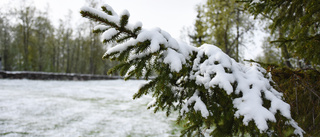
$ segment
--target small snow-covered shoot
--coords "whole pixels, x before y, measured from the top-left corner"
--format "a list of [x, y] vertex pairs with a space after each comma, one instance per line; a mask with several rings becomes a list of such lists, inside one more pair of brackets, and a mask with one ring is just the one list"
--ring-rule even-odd
[[[178, 122], [186, 121], [186, 129], [182, 131], [182, 135], [202, 134], [202, 130], [213, 128], [210, 135], [215, 136], [222, 136], [243, 135], [248, 134], [256, 136], [273, 136], [292, 135], [303, 136], [304, 131], [300, 128], [292, 118], [290, 112], [290, 106], [282, 100], [282, 94], [275, 90], [272, 86], [272, 81], [270, 75], [262, 68], [257, 64], [241, 64], [232, 59], [216, 46], [205, 44], [197, 48], [175, 40], [166, 32], [158, 28], [148, 30], [142, 28], [142, 23], [137, 23], [133, 25], [128, 22], [130, 15], [128, 10], [119, 15], [108, 5], [103, 5], [101, 11], [87, 7], [82, 7], [81, 12], [82, 16], [101, 23], [94, 29], [103, 30], [102, 36], [105, 42], [115, 41], [119, 43], [108, 49], [103, 58], [120, 61], [121, 63], [109, 71], [110, 74], [115, 71], [119, 71], [121, 75], [128, 79], [132, 77], [142, 78], [149, 80], [150, 75], [155, 74], [155, 78], [150, 80], [147, 84], [143, 85], [133, 97], [138, 98], [146, 94], [150, 94], [154, 97], [154, 101], [147, 106], [153, 107], [155, 112], [159, 110], [165, 110], [168, 116], [172, 110], [179, 111]], [[279, 125], [286, 127], [286, 131], [277, 130]]]

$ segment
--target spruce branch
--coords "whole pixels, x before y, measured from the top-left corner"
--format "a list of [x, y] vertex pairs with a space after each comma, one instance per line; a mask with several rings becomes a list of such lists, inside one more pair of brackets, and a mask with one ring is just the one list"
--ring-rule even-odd
[[228, 136], [248, 133], [254, 135], [264, 136], [270, 133], [277, 135], [273, 132], [276, 130], [275, 122], [280, 118], [283, 125], [286, 121], [288, 126], [293, 129], [295, 134], [302, 136], [304, 132], [294, 121], [291, 117], [290, 112], [290, 106], [281, 100], [282, 95], [270, 85], [270, 79], [266, 77], [266, 71], [257, 64], [244, 65], [237, 62], [224, 53], [217, 46], [205, 44], [197, 48], [183, 43], [179, 43], [166, 32], [160, 29], [147, 30], [142, 28], [142, 24], [131, 25], [128, 21], [130, 15], [126, 10], [122, 15], [118, 16], [110, 7], [106, 6], [100, 11], [89, 8], [82, 8], [81, 15], [108, 27], [103, 34], [106, 41], [114, 41], [122, 43], [107, 50], [103, 57], [106, 59], [118, 60], [122, 63], [111, 69], [108, 73], [119, 71], [121, 76], [125, 76], [126, 80], [132, 77], [148, 79], [152, 72], [156, 74], [154, 79], [143, 85], [133, 97], [135, 99], [147, 94], [151, 94], [155, 101], [150, 107], [154, 107], [154, 112], [161, 110], [166, 112], [168, 116], [172, 110], [178, 110], [179, 114], [178, 121], [188, 121], [185, 125], [187, 128], [181, 132], [185, 135], [203, 135], [202, 129], [208, 129], [212, 126], [216, 127], [210, 134]]

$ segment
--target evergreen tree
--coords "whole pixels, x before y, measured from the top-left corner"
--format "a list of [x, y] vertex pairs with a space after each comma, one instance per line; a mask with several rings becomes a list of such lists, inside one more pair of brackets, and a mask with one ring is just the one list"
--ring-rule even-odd
[[209, 43], [207, 42], [208, 36], [209, 35], [205, 33], [207, 33], [206, 30], [203, 18], [203, 11], [200, 10], [202, 10], [201, 5], [197, 5], [197, 17], [194, 25], [195, 27], [194, 33], [193, 34], [189, 34], [190, 39], [191, 37], [191, 42], [194, 46], [199, 47], [205, 43]]
[[275, 1], [271, 0], [265, 0], [253, 1], [251, 0], [247, 5], [247, 9], [255, 16], [261, 15], [271, 20], [272, 22], [270, 25], [271, 34], [276, 34], [278, 35], [277, 39], [273, 40], [281, 49], [282, 55], [285, 59], [285, 62], [288, 67], [292, 67], [289, 60], [293, 57], [303, 60], [306, 65], [311, 64], [314, 68], [319, 69], [318, 65], [320, 64], [320, 47], [317, 45], [320, 45], [320, 29], [319, 25], [320, 19], [320, 12], [319, 8], [320, 2], [319, 0], [294, 0], [290, 1], [284, 0], [279, 0]]
[[94, 33], [102, 33], [103, 43], [114, 42], [120, 43], [111, 48], [104, 54], [103, 58], [121, 61], [119, 65], [111, 69], [109, 72], [119, 71], [121, 75], [128, 79], [132, 77], [143, 78], [148, 80], [153, 71], [157, 76], [141, 87], [133, 98], [138, 98], [146, 94], [151, 94], [155, 99], [153, 103], [150, 103], [149, 107], [155, 107], [154, 111], [165, 110], [168, 116], [174, 110], [179, 111], [178, 122], [185, 121], [186, 129], [182, 131], [182, 135], [203, 135], [203, 130], [213, 128], [210, 135], [215, 136], [230, 136], [234, 135], [241, 136], [248, 134], [255, 136], [289, 136], [293, 135], [302, 136], [304, 132], [291, 117], [290, 112], [290, 106], [281, 100], [282, 94], [275, 90], [272, 86], [271, 76], [262, 68], [257, 64], [251, 64], [245, 65], [238, 63], [223, 52], [216, 46], [205, 44], [197, 48], [183, 43], [179, 43], [166, 32], [160, 29], [147, 30], [143, 29], [141, 23], [137, 23], [134, 25], [127, 23], [130, 15], [128, 10], [119, 15], [108, 5], [103, 5], [101, 11], [93, 8], [83, 7], [80, 12], [83, 16], [101, 24], [94, 28]]
[[[253, 20], [250, 20], [250, 16], [243, 8], [244, 4], [235, 0], [222, 1], [218, 0], [207, 0], [207, 2], [202, 6], [200, 11], [203, 12], [204, 17], [205, 21], [203, 23], [206, 29], [206, 33], [209, 35], [207, 39], [208, 39], [208, 43], [213, 44], [217, 46], [223, 50], [226, 54], [234, 58], [239, 62], [240, 56], [240, 46], [244, 45], [244, 41], [243, 36], [253, 28]], [[198, 27], [198, 25], [194, 27]]]

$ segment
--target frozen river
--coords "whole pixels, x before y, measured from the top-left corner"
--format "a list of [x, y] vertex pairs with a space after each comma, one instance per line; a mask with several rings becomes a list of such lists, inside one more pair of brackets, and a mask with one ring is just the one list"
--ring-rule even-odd
[[174, 123], [175, 117], [166, 117], [164, 112], [154, 114], [152, 110], [147, 110], [147, 104], [152, 100], [150, 96], [145, 96], [139, 99], [133, 100], [132, 96], [145, 81], [131, 80], [133, 81], [114, 80], [106, 81], [46, 81], [24, 80], [8, 80], [0, 79], [0, 136], [55, 136], [60, 137], [73, 136], [97, 136], [118, 137], [135, 136], [139, 137], [148, 136], [158, 136], [162, 137], [171, 136], [177, 136], [180, 132], [178, 127]]

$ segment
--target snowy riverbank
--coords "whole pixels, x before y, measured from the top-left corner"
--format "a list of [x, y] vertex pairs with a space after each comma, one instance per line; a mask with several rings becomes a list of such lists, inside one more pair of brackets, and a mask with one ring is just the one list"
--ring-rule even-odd
[[28, 71], [0, 71], [0, 79], [22, 79], [41, 80], [112, 80], [121, 79], [121, 77], [119, 76], [98, 75], [86, 74], [67, 73], [60, 73], [46, 72]]
[[147, 110], [146, 106], [152, 99], [148, 96], [136, 100], [132, 100], [132, 96], [145, 81], [134, 80], [126, 82], [122, 80], [84, 81], [49, 81], [27, 80], [16, 80], [0, 79], [0, 136], [79, 136], [162, 136], [177, 136], [180, 132], [178, 128], [174, 124], [175, 117], [166, 118], [165, 113], [161, 113], [154, 114], [152, 110]]

